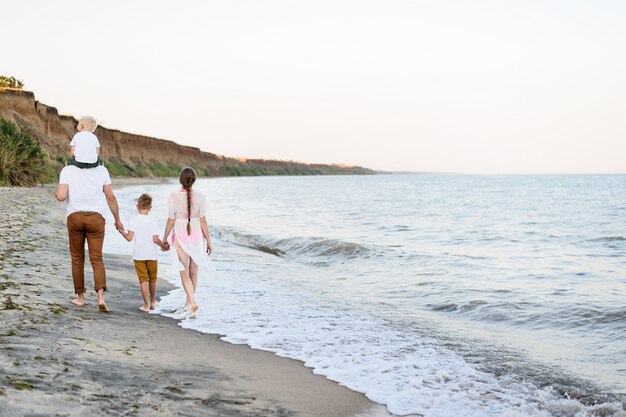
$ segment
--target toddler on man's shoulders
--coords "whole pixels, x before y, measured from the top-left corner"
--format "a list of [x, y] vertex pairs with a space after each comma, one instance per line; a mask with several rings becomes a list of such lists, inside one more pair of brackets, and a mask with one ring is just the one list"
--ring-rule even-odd
[[71, 157], [67, 160], [67, 165], [73, 165], [79, 168], [94, 168], [103, 164], [99, 157], [100, 149], [100, 144], [98, 139], [94, 133], [97, 127], [97, 123], [94, 117], [88, 116], [82, 116], [79, 121], [77, 127], [78, 132], [74, 136], [70, 144], [70, 153]]

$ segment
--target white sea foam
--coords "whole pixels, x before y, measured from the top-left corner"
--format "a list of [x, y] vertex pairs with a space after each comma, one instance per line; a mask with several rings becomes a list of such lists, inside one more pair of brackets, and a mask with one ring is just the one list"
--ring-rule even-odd
[[[222, 340], [236, 344], [246, 344], [255, 349], [270, 351], [280, 356], [301, 360], [313, 371], [356, 391], [362, 392], [373, 401], [386, 405], [390, 412], [397, 415], [452, 416], [480, 417], [491, 416], [519, 417], [524, 416], [592, 416], [593, 409], [573, 400], [560, 400], [548, 389], [540, 389], [530, 383], [505, 384], [494, 376], [477, 370], [458, 355], [442, 347], [433, 339], [422, 339], [394, 328], [383, 320], [326, 303], [298, 291], [286, 283], [274, 282], [254, 274], [242, 274], [231, 266], [222, 265], [220, 278], [210, 282], [201, 280], [197, 292], [201, 313], [197, 319], [181, 321], [181, 327], [207, 333], [223, 335]], [[163, 308], [173, 308], [180, 305], [185, 294], [178, 288], [160, 301]], [[610, 416], [625, 416], [619, 404], [604, 404], [613, 410]]]

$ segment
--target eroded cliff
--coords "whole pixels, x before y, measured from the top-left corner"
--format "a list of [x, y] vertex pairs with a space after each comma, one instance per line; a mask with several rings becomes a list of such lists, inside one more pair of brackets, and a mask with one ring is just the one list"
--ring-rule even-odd
[[[340, 165], [308, 164], [286, 161], [234, 158], [203, 151], [197, 148], [181, 145], [172, 141], [134, 134], [99, 126], [95, 133], [99, 138], [102, 148], [102, 154], [110, 171], [114, 175], [145, 176], [176, 176], [181, 167], [191, 166], [197, 169], [200, 174], [208, 176], [259, 175], [313, 175], [336, 174], [370, 174], [374, 171], [361, 167]], [[33, 92], [6, 88], [0, 88], [0, 117], [15, 123], [35, 137], [40, 143], [45, 153], [60, 166], [67, 157], [69, 150], [69, 143], [74, 133], [77, 121], [73, 116], [60, 115], [56, 108], [41, 103], [36, 100]]]

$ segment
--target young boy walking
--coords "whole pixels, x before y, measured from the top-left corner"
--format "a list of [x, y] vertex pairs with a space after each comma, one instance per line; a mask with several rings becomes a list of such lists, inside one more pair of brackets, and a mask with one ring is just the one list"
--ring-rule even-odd
[[136, 206], [138, 213], [131, 218], [127, 231], [120, 230], [120, 232], [128, 242], [134, 240], [134, 247], [132, 256], [137, 274], [140, 284], [144, 305], [138, 308], [143, 312], [147, 313], [157, 306], [156, 295], [157, 273], [158, 269], [157, 254], [157, 246], [164, 250], [170, 249], [161, 241], [158, 236], [160, 232], [157, 221], [149, 215], [152, 205], [152, 197], [147, 194], [142, 194], [139, 198]]

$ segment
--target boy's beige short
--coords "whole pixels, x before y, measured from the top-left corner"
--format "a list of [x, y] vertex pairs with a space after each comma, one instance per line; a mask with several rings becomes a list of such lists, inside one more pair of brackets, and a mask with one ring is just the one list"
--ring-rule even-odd
[[153, 282], [157, 280], [158, 260], [134, 260], [135, 269], [140, 283], [147, 282]]

